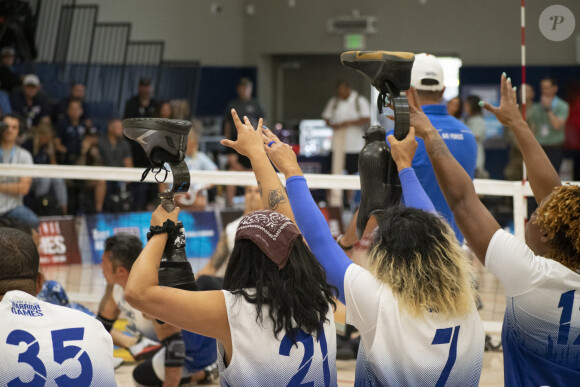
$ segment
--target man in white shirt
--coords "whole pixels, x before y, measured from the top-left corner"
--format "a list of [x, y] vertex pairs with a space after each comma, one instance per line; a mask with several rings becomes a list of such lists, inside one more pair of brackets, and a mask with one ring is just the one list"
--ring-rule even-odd
[[45, 385], [116, 386], [113, 363], [113, 344], [110, 336], [99, 322], [83, 312], [41, 301], [34, 296], [42, 287], [42, 278], [39, 273], [39, 256], [37, 248], [30, 236], [19, 230], [0, 227], [0, 309], [0, 386], [13, 385]]
[[[343, 174], [346, 167], [348, 174], [354, 174], [358, 172], [358, 154], [365, 144], [363, 137], [366, 128], [370, 122], [370, 105], [367, 99], [351, 88], [348, 82], [344, 80], [340, 80], [337, 84], [336, 93], [328, 102], [321, 116], [333, 130], [332, 155], [332, 174]], [[330, 199], [330, 204], [334, 206], [342, 206], [342, 190], [331, 190]]]
[[[28, 195], [32, 181], [31, 177], [14, 177], [4, 176], [0, 178], [0, 216], [4, 216], [17, 219], [36, 229], [39, 224], [39, 220], [36, 214], [23, 204], [23, 196]], [[30, 153], [16, 144], [21, 124], [21, 120], [18, 116], [10, 114], [4, 116], [0, 125], [0, 163], [11, 164], [33, 164], [33, 159]]]

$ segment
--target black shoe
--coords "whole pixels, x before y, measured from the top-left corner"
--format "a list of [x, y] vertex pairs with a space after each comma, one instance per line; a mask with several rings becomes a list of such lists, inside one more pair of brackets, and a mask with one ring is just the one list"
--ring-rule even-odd
[[389, 85], [394, 98], [398, 96], [400, 91], [409, 89], [410, 85], [411, 73], [414, 60], [414, 54], [407, 52], [373, 51], [349, 51], [341, 54], [341, 60], [342, 64], [355, 70], [368, 78], [373, 86], [381, 93], [388, 93], [387, 84]]
[[153, 165], [158, 167], [166, 163], [174, 163], [182, 161], [184, 159], [187, 146], [187, 138], [192, 125], [190, 121], [169, 119], [151, 118], [132, 118], [123, 120], [124, 134], [130, 139], [138, 143], [142, 146]]
[[358, 163], [361, 187], [361, 201], [357, 221], [357, 236], [361, 238], [371, 215], [379, 215], [381, 210], [385, 210], [389, 207], [395, 205], [399, 205], [402, 193], [402, 190], [399, 178], [396, 163], [392, 160], [390, 149], [387, 144], [385, 139], [386, 135], [385, 130], [379, 126], [374, 126], [369, 128], [365, 134], [365, 145], [360, 153]]

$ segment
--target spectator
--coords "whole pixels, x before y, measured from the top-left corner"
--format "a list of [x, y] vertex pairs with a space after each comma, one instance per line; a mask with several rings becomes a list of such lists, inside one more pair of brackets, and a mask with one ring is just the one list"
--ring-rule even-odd
[[[12, 109], [10, 101], [10, 97], [8, 93], [0, 88], [0, 116], [3, 115], [12, 113]], [[0, 82], [0, 86], [1, 88], [1, 80]]]
[[[158, 103], [153, 97], [153, 87], [150, 78], [142, 78], [139, 80], [138, 93], [126, 102], [124, 114], [124, 118], [147, 118], [156, 116]], [[157, 185], [149, 184], [136, 183], [131, 185], [131, 190], [133, 197], [133, 210], [146, 210], [147, 204], [155, 200]], [[140, 144], [134, 141], [130, 141], [131, 152], [133, 160], [133, 165], [138, 168], [146, 168], [150, 166], [150, 162], [145, 152]]]
[[463, 110], [463, 102], [459, 96], [456, 96], [448, 101], [447, 106], [447, 110], [449, 115], [454, 117], [459, 120], [462, 120]]
[[[22, 84], [20, 76], [13, 71], [13, 66], [15, 58], [15, 50], [11, 47], [4, 47], [0, 52], [0, 89], [1, 89], [9, 93], [13, 91]], [[3, 112], [3, 114], [10, 114], [7, 112]]]
[[[237, 139], [237, 134], [231, 114], [231, 110], [235, 109], [241, 117], [247, 117], [255, 127], [259, 119], [264, 117], [264, 113], [262, 107], [256, 99], [252, 98], [253, 86], [253, 82], [248, 78], [243, 77], [239, 79], [236, 90], [237, 94], [237, 98], [228, 103], [224, 112], [223, 123], [224, 121], [224, 137], [233, 141]], [[246, 171], [251, 170], [251, 165], [247, 157], [240, 155], [228, 147], [226, 151], [227, 156], [228, 170], [233, 171]], [[233, 199], [236, 194], [237, 186], [226, 186], [226, 192], [227, 196], [226, 201], [226, 205], [230, 207], [233, 205]]]
[[556, 95], [558, 91], [558, 84], [556, 79], [552, 77], [545, 77], [540, 81], [541, 92], [540, 103], [531, 106], [529, 120], [530, 126], [534, 132], [536, 138], [558, 173], [563, 155], [563, 146], [565, 139], [565, 125], [569, 112], [569, 105], [563, 100]]
[[29, 74], [24, 77], [24, 85], [21, 90], [17, 90], [12, 94], [11, 99], [12, 111], [24, 117], [26, 129], [30, 129], [34, 126], [38, 125], [42, 118], [46, 117], [50, 117], [50, 103], [44, 94], [41, 93], [41, 86], [39, 78], [33, 74]]
[[[67, 214], [67, 188], [64, 180], [57, 178], [34, 178], [32, 182], [31, 191], [31, 206], [37, 212], [43, 212], [47, 215], [63, 215]], [[54, 132], [51, 124], [42, 122], [34, 129], [32, 138], [25, 142], [22, 147], [32, 153], [34, 164], [56, 164], [56, 154], [54, 142]], [[53, 202], [56, 198], [56, 203]]]
[[[110, 167], [122, 167], [133, 168], [133, 161], [131, 155], [131, 147], [124, 137], [122, 121], [116, 118], [109, 120], [107, 128], [107, 135], [101, 138], [98, 144], [100, 156], [103, 165]], [[118, 181], [108, 181], [107, 188], [106, 198], [98, 196], [95, 197], [97, 208], [103, 208], [109, 212], [118, 212], [126, 209], [122, 207], [128, 207], [130, 200], [130, 195], [127, 189], [127, 183]]]
[[[39, 224], [39, 220], [36, 214], [23, 204], [23, 197], [29, 193], [32, 180], [30, 177], [16, 177], [0, 176], [0, 216], [15, 218], [25, 223], [31, 227], [37, 228]], [[0, 162], [7, 164], [33, 164], [32, 154], [15, 144], [18, 137], [21, 124], [20, 118], [14, 115], [5, 115], [2, 120], [3, 124], [0, 128]]]
[[[107, 182], [103, 180], [87, 180], [86, 182], [81, 180], [74, 180], [69, 189], [73, 191], [76, 199], [75, 208], [82, 212], [91, 213], [95, 212], [100, 213], [103, 211], [103, 206], [106, 194], [107, 186]], [[104, 166], [99, 147], [99, 139], [97, 129], [93, 127], [87, 130], [82, 140], [80, 147], [80, 154], [76, 163], [77, 165], [92, 166]], [[92, 195], [85, 195], [89, 189]]]
[[84, 124], [85, 127], [92, 127], [92, 122], [87, 116], [87, 105], [85, 101], [85, 85], [81, 83], [72, 83], [70, 88], [69, 95], [58, 102], [54, 109], [52, 119], [55, 124], [63, 120], [67, 117], [67, 113], [69, 105], [71, 100], [77, 100], [81, 102], [83, 113], [79, 120]]
[[[350, 174], [354, 174], [358, 172], [358, 156], [365, 143], [363, 137], [366, 127], [370, 121], [370, 106], [368, 100], [352, 89], [347, 81], [341, 80], [337, 83], [336, 90], [336, 94], [328, 102], [321, 116], [333, 130], [332, 153], [332, 173], [342, 175], [345, 169]], [[338, 206], [342, 206], [343, 203], [341, 190], [331, 190], [329, 201], [331, 205]], [[349, 192], [348, 203], [352, 202], [354, 191]]]
[[[0, 374], [5, 385], [56, 385], [68, 382], [70, 384], [108, 386], [115, 385], [112, 340], [99, 322], [83, 313], [72, 309], [47, 303], [38, 299], [34, 295], [38, 293], [42, 284], [42, 279], [39, 273], [39, 253], [31, 237], [22, 231], [3, 227], [0, 231], [0, 274], [0, 314], [4, 322], [0, 325], [0, 335], [3, 345], [0, 366]], [[58, 362], [58, 372], [53, 370]], [[77, 375], [73, 380], [68, 375]]]
[[481, 106], [479, 106], [480, 98], [477, 96], [471, 95], [466, 98], [465, 111], [467, 117], [466, 124], [471, 130], [475, 138], [477, 145], [477, 155], [475, 177], [480, 178], [487, 178], [490, 176], [485, 169], [485, 154], [484, 143], [486, 135], [486, 126], [484, 118], [483, 118]]
[[[123, 118], [134, 118], [155, 117], [157, 109], [157, 103], [153, 97], [153, 88], [151, 80], [148, 78], [142, 78], [139, 80], [138, 93], [126, 102]], [[140, 168], [149, 166], [149, 161], [145, 153], [140, 144], [130, 141], [134, 166]]]
[[57, 159], [60, 164], [64, 164], [73, 165], [77, 163], [77, 160], [81, 152], [81, 143], [86, 132], [86, 127], [82, 124], [81, 119], [83, 114], [82, 103], [80, 100], [72, 99], [69, 103], [66, 117], [56, 125], [57, 137], [55, 142], [57, 153]]
[[[194, 121], [188, 137], [185, 161], [190, 171], [202, 170], [207, 171], [214, 171], [218, 169], [217, 165], [204, 153], [199, 151], [199, 139], [203, 129], [201, 122], [198, 120]], [[207, 188], [211, 188], [207, 185], [192, 181], [188, 192], [184, 195], [180, 195], [176, 196], [177, 203], [182, 210], [199, 211], [205, 211], [208, 203], [208, 195]]]
[[[442, 105], [443, 95], [445, 90], [443, 69], [437, 58], [433, 55], [422, 53], [415, 56], [411, 77], [411, 82], [417, 90], [423, 110], [431, 122], [437, 129], [454, 157], [462, 166], [469, 176], [473, 179], [476, 164], [477, 152], [477, 146], [475, 138], [470, 129], [464, 124], [448, 114], [446, 105]], [[453, 218], [453, 214], [446, 202], [437, 182], [433, 169], [422, 140], [417, 138], [418, 147], [413, 160], [413, 167], [420, 182], [436, 209], [450, 224], [459, 242], [463, 243], [463, 237]], [[393, 134], [392, 130], [387, 134]]]
[[174, 118], [173, 115], [171, 104], [167, 101], [163, 101], [158, 104], [158, 108], [155, 115], [156, 117], [161, 118], [171, 119]]

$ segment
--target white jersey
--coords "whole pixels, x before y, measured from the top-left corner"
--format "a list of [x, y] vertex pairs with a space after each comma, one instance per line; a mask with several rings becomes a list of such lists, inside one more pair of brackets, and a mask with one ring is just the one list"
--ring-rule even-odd
[[400, 308], [396, 297], [389, 286], [379, 281], [368, 271], [355, 264], [351, 264], [346, 271], [344, 285], [346, 304], [346, 321], [358, 329], [361, 336], [354, 386], [478, 386], [482, 365], [485, 333], [474, 302], [471, 313], [464, 317], [452, 319], [441, 318], [435, 313], [429, 313], [422, 319], [408, 315], [405, 311]]
[[241, 296], [237, 296], [227, 291], [223, 291], [229, 320], [233, 350], [233, 354], [230, 364], [226, 367], [224, 363], [224, 348], [218, 341], [218, 361], [221, 386], [285, 386], [290, 385], [337, 386], [336, 353], [336, 334], [332, 307], [327, 314], [328, 321], [323, 325], [323, 333], [318, 339], [298, 329], [296, 346], [287, 335], [283, 330], [276, 339], [273, 333], [273, 325], [268, 315], [268, 306], [263, 307], [263, 322], [260, 326], [256, 321], [256, 308], [254, 304], [249, 303]]
[[535, 255], [528, 246], [510, 234], [502, 230], [498, 230], [491, 239], [486, 254], [486, 268], [495, 275], [504, 284], [506, 295], [506, 311], [502, 332], [505, 378], [506, 385], [532, 385], [571, 386], [580, 384], [580, 275], [554, 260]]
[[135, 334], [139, 333], [148, 338], [156, 341], [158, 340], [153, 321], [145, 317], [142, 312], [132, 307], [124, 298], [124, 289], [119, 285], [114, 285], [113, 292], [113, 297], [118, 307], [121, 312], [121, 316], [124, 316], [128, 320], [127, 328]]
[[41, 301], [31, 295], [21, 291], [10, 291], [4, 295], [0, 305], [0, 386], [21, 386], [25, 385], [53, 387], [62, 386], [116, 386], [113, 362], [113, 346], [111, 337], [100, 322], [83, 312]]

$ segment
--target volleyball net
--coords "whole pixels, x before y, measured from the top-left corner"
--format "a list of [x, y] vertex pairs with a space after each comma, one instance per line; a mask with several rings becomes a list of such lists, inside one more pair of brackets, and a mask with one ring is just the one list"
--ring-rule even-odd
[[[68, 289], [70, 300], [92, 304], [97, 303], [103, 293], [104, 282], [95, 266], [100, 264], [106, 238], [120, 232], [133, 233], [145, 242], [150, 220], [150, 211], [134, 211], [134, 199], [128, 186], [149, 186], [156, 190], [158, 183], [153, 173], [148, 174], [143, 183], [139, 183], [143, 173], [143, 169], [76, 166], [0, 164], [0, 178], [33, 177], [33, 188], [41, 179], [45, 182], [59, 180], [65, 184], [69, 192], [76, 192], [76, 198], [68, 197], [68, 199], [92, 203], [96, 184], [106, 184], [107, 195], [116, 195], [115, 211], [107, 212], [111, 207], [105, 207], [103, 213], [87, 210], [77, 210], [74, 216], [40, 216], [40, 246], [41, 264], [47, 278], [75, 285]], [[187, 241], [187, 255], [195, 272], [207, 263], [214, 251], [224, 226], [242, 214], [243, 204], [235, 209], [227, 209], [222, 205], [211, 204], [206, 211], [182, 211], [180, 217], [184, 224]], [[526, 200], [533, 195], [528, 182], [475, 179], [474, 186], [477, 193], [485, 198], [503, 198], [504, 217], [502, 226], [524, 241], [526, 215], [528, 210]], [[503, 287], [492, 274], [488, 273], [477, 260], [473, 260], [483, 307], [480, 312], [486, 326], [486, 331], [500, 333], [505, 308], [505, 299]], [[191, 183], [205, 187], [257, 185], [253, 172], [203, 171], [191, 171]], [[344, 190], [360, 190], [359, 176], [349, 176], [306, 173], [305, 177], [311, 190], [339, 189]], [[342, 223], [341, 208], [330, 212], [328, 208], [324, 210], [333, 234], [339, 234], [348, 226]], [[63, 265], [79, 265], [74, 273], [62, 274]], [[56, 200], [53, 193], [47, 190], [46, 195], [32, 200]], [[170, 172], [165, 183], [171, 183], [172, 179]], [[283, 185], [285, 179], [279, 175]], [[580, 181], [571, 183], [580, 185]]]

